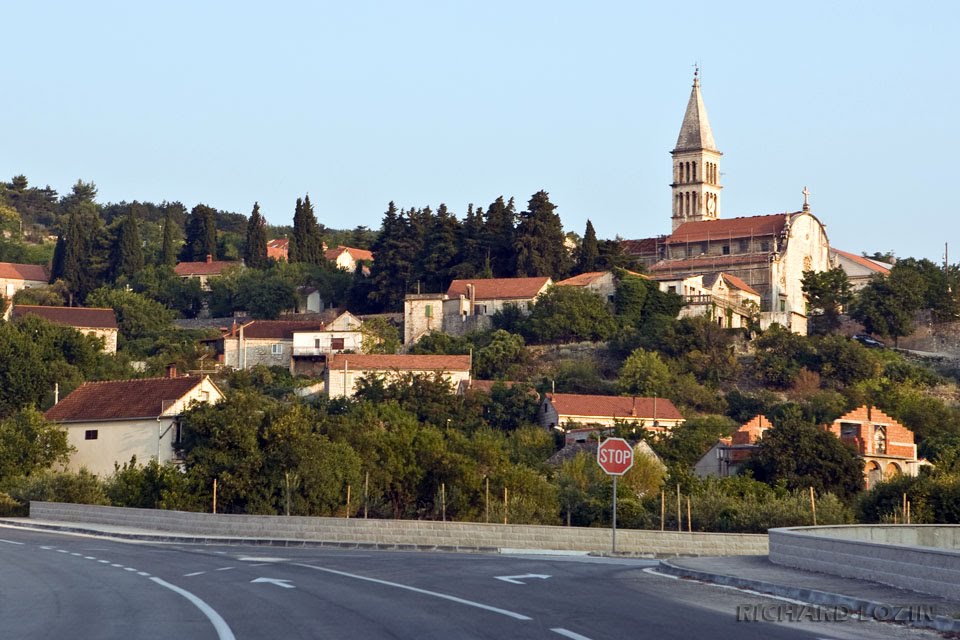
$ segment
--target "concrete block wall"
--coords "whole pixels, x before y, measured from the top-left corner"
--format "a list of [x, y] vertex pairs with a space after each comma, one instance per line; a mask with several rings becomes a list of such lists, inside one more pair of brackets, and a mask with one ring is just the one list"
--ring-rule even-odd
[[[370, 544], [399, 547], [414, 545], [448, 548], [521, 549], [538, 549], [604, 552], [611, 550], [611, 531], [606, 528], [596, 528], [451, 522], [314, 517], [212, 514], [57, 503], [31, 502], [30, 519], [77, 523], [100, 524], [200, 536], [318, 541], [345, 544]], [[690, 533], [620, 529], [617, 533], [617, 552], [663, 556], [680, 555], [761, 555], [767, 553], [767, 536], [754, 534]]]
[[801, 569], [875, 582], [952, 599], [960, 599], [960, 525], [851, 525], [828, 527], [807, 527], [772, 529], [769, 533], [769, 558], [774, 563]]

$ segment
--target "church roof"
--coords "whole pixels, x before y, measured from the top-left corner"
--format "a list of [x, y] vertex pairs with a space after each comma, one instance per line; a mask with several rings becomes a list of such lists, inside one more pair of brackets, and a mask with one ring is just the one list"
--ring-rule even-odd
[[669, 245], [726, 239], [755, 237], [776, 235], [781, 232], [792, 214], [786, 213], [769, 215], [686, 222], [679, 226], [665, 241]]
[[704, 149], [718, 152], [701, 95], [698, 77], [695, 75], [692, 89], [686, 111], [676, 145], [675, 151], [697, 150]]
[[742, 265], [752, 265], [760, 261], [767, 262], [767, 253], [752, 253], [750, 254], [726, 255], [707, 255], [684, 259], [662, 260], [648, 268], [655, 278], [659, 280], [658, 274], [675, 274], [685, 272], [693, 273], [711, 271], [720, 271], [724, 268], [736, 267]]

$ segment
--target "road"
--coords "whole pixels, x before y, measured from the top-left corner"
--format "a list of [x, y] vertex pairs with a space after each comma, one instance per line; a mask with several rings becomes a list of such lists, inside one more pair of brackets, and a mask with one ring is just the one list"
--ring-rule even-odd
[[934, 638], [938, 635], [875, 622], [736, 622], [738, 605], [782, 605], [786, 603], [737, 591], [652, 574], [653, 561], [576, 557], [336, 551], [320, 549], [132, 543], [99, 538], [2, 527], [0, 531], [0, 638], [244, 639], [279, 638], [415, 639], [506, 638], [597, 640], [620, 638], [805, 639]]

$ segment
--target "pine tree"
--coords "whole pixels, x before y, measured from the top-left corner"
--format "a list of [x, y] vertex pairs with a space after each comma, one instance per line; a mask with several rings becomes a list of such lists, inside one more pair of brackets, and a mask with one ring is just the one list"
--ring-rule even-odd
[[565, 243], [565, 237], [559, 216], [555, 213], [556, 206], [550, 202], [548, 193], [541, 190], [532, 196], [528, 203], [528, 209], [520, 215], [520, 221], [516, 228], [515, 247], [517, 277], [542, 276], [549, 276], [556, 279], [566, 275], [569, 271], [571, 261]]
[[484, 217], [482, 207], [475, 208], [471, 203], [467, 210], [467, 214], [459, 230], [457, 241], [458, 264], [454, 266], [449, 274], [451, 278], [471, 278], [482, 272], [489, 252], [484, 243]]
[[244, 254], [245, 265], [251, 268], [260, 269], [268, 267], [266, 223], [260, 212], [259, 204], [255, 202], [247, 227]]
[[391, 201], [384, 216], [379, 236], [371, 248], [376, 257], [371, 268], [371, 289], [369, 297], [374, 310], [378, 311], [399, 309], [402, 305], [403, 299], [414, 279], [415, 260], [419, 246], [410, 240], [415, 237], [410, 217], [417, 217], [416, 211], [406, 215], [396, 209], [395, 203]]
[[127, 215], [119, 226], [111, 250], [109, 269], [111, 279], [115, 280], [121, 276], [132, 277], [144, 267], [144, 261], [138, 225], [137, 212], [139, 205], [132, 204]]
[[578, 254], [577, 269], [580, 273], [596, 271], [599, 257], [599, 248], [595, 230], [589, 218], [586, 223], [586, 227]]
[[215, 209], [199, 203], [192, 209], [186, 225], [186, 241], [181, 253], [181, 260], [186, 261], [205, 261], [208, 255], [215, 259], [217, 255], [217, 233], [215, 215]]
[[102, 222], [96, 207], [91, 201], [79, 201], [70, 209], [62, 237], [62, 257], [59, 262], [55, 277], [64, 281], [72, 303], [82, 303], [88, 293], [98, 286], [103, 262], [99, 245]]
[[160, 264], [163, 266], [175, 266], [177, 259], [177, 248], [178, 226], [174, 216], [173, 205], [165, 207], [163, 229], [162, 244], [160, 258]]
[[424, 235], [426, 240], [422, 244], [423, 250], [418, 271], [421, 276], [425, 292], [439, 292], [447, 288], [451, 279], [450, 272], [457, 260], [457, 239], [460, 229], [459, 221], [450, 213], [444, 203], [438, 207], [437, 214], [427, 221], [427, 227]]

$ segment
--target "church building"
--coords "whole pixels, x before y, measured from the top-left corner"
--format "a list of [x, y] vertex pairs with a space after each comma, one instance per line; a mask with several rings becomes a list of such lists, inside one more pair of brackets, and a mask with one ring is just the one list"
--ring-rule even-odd
[[803, 189], [804, 201], [800, 211], [734, 218], [721, 218], [720, 160], [723, 154], [717, 148], [701, 94], [698, 74], [694, 73], [693, 85], [676, 146], [671, 153], [673, 166], [671, 235], [624, 243], [625, 250], [632, 253], [634, 247], [643, 250], [638, 256], [654, 279], [662, 282], [694, 276], [722, 273], [740, 279], [760, 295], [760, 326], [765, 329], [775, 322], [801, 335], [807, 332], [806, 302], [800, 283], [805, 270], [822, 271], [832, 268], [830, 249], [824, 225], [811, 213], [807, 188]]

